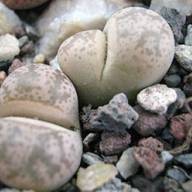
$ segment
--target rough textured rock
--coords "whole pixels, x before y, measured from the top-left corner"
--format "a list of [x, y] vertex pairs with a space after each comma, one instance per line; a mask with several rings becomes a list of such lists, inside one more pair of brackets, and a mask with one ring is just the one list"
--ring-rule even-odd
[[144, 171], [146, 177], [153, 179], [154, 178], [158, 175], [164, 170], [165, 166], [165, 165], [154, 151], [148, 148], [142, 147], [136, 147], [134, 150], [134, 156], [135, 158], [142, 167]]
[[114, 179], [107, 183], [102, 186], [104, 187], [100, 187], [102, 188], [96, 190], [95, 192], [138, 192], [140, 191], [136, 189], [131, 187], [131, 186], [125, 183], [121, 182], [121, 180], [117, 178]]
[[181, 140], [185, 139], [188, 132], [191, 127], [192, 121], [192, 114], [188, 113], [187, 114], [183, 114], [175, 116], [171, 119], [170, 126], [170, 131], [171, 133], [176, 139]]
[[17, 0], [17, 2], [14, 0], [0, 0], [9, 7], [13, 9], [27, 9], [35, 7], [40, 5], [46, 2], [47, 1], [49, 0]]
[[181, 164], [187, 169], [188, 169], [192, 168], [192, 154], [190, 153], [188, 154], [186, 154], [180, 155], [176, 157], [175, 158], [176, 162], [180, 163]]
[[177, 45], [176, 48], [175, 55], [177, 60], [181, 67], [182, 67], [189, 72], [192, 72], [192, 48], [191, 46], [183, 45]]
[[160, 11], [162, 7], [172, 8], [175, 9], [181, 13], [181, 14], [190, 15], [192, 14], [192, 4], [191, 0], [152, 0], [151, 5], [151, 7], [150, 8], [157, 11]]
[[177, 98], [177, 94], [175, 90], [171, 88], [168, 88], [166, 85], [162, 84], [157, 84], [150, 87], [143, 89], [137, 96], [137, 101], [141, 107], [142, 106], [145, 110], [147, 110], [155, 113], [162, 114], [166, 113], [169, 106], [171, 104], [175, 102]]
[[118, 154], [123, 151], [128, 147], [131, 142], [131, 135], [129, 133], [125, 132], [120, 133], [110, 132], [103, 132], [101, 136], [101, 141], [99, 145], [100, 150], [103, 154], [107, 155], [111, 155]]
[[186, 20], [186, 16], [179, 13], [177, 10], [168, 8], [166, 7], [162, 7], [160, 11], [161, 16], [168, 22], [171, 27], [173, 31], [174, 36], [177, 43], [182, 43], [184, 41], [184, 37], [182, 33], [182, 29], [185, 24]]
[[161, 130], [165, 127], [167, 123], [167, 119], [166, 119], [165, 115], [162, 115], [151, 113], [143, 109], [139, 106], [134, 107], [134, 108], [139, 115], [139, 119], [136, 122], [133, 127], [140, 135], [145, 136], [154, 135], [156, 131], [157, 132]]
[[192, 46], [192, 26], [190, 23], [187, 27], [187, 34], [185, 38], [185, 45]]
[[37, 27], [42, 37], [39, 44], [40, 46], [37, 52], [43, 53], [46, 57], [51, 58], [55, 56], [59, 47], [64, 40], [78, 32], [86, 30], [94, 29], [98, 29], [102, 30], [106, 22], [112, 14], [121, 9], [135, 4], [138, 4], [138, 0], [90, 0], [72, 0], [74, 1], [68, 0], [57, 0], [51, 2], [50, 6], [48, 7], [40, 18], [37, 23]]
[[84, 129], [91, 131], [108, 131], [121, 132], [130, 129], [132, 125], [136, 122], [138, 118], [138, 114], [135, 111], [128, 103], [128, 102], [127, 98], [125, 94], [118, 94], [113, 97], [108, 104], [98, 108], [97, 110], [87, 111], [85, 112], [85, 116], [82, 116], [83, 121], [84, 125]]
[[122, 92], [127, 94], [130, 100], [134, 100], [138, 91], [145, 87], [160, 81], [167, 71], [170, 66], [173, 59], [175, 46], [173, 34], [168, 24], [161, 16], [154, 12], [143, 8], [135, 7], [133, 8], [127, 8], [120, 11], [113, 15], [108, 21], [104, 28], [104, 32], [97, 30], [91, 30], [78, 33], [64, 41], [59, 50], [57, 55], [58, 61], [62, 69], [74, 83], [77, 89], [81, 104], [91, 104], [97, 106], [108, 102], [111, 97], [116, 94]]
[[0, 23], [0, 35], [3, 35], [7, 33], [15, 33], [18, 28], [21, 28], [21, 22], [19, 18], [13, 11], [8, 8], [2, 3], [0, 1], [0, 16], [1, 14]]
[[7, 34], [5, 35], [0, 36], [0, 62], [5, 61], [11, 61], [15, 56], [19, 54], [20, 50], [19, 45], [19, 41], [12, 35]]
[[139, 165], [135, 158], [134, 159], [133, 152], [134, 148], [129, 148], [125, 151], [124, 151], [119, 160], [116, 166], [121, 176], [125, 179], [130, 178], [128, 177], [132, 176], [138, 171]]
[[77, 185], [81, 191], [93, 191], [101, 187], [106, 183], [113, 179], [114, 179], [117, 174], [117, 170], [113, 165], [101, 163], [97, 163], [97, 164], [92, 165], [85, 169], [81, 168], [79, 170], [77, 174]]
[[144, 138], [139, 141], [138, 146], [139, 146], [151, 149], [152, 150], [159, 153], [160, 152], [162, 151], [164, 147], [163, 144], [164, 143], [162, 143], [158, 140], [156, 138], [150, 137], [148, 138]]

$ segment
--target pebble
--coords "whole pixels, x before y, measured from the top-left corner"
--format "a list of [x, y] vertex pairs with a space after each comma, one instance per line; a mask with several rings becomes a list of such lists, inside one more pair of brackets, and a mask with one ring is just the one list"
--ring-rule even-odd
[[103, 160], [99, 155], [89, 152], [85, 153], [84, 153], [82, 157], [82, 161], [88, 165], [92, 165], [98, 163], [102, 163], [103, 161]]
[[149, 112], [145, 110], [139, 106], [138, 105], [134, 107], [135, 111], [139, 114], [139, 118], [134, 125], [133, 128], [134, 129], [141, 135], [144, 136], [148, 136], [153, 135], [157, 132], [162, 130], [166, 125], [167, 124], [167, 120], [165, 115], [161, 115]]
[[137, 120], [139, 116], [138, 115], [136, 111], [128, 104], [128, 100], [126, 95], [122, 93], [116, 95], [110, 100], [109, 104], [103, 106], [98, 108], [97, 110], [93, 110], [87, 114], [85, 114], [83, 118], [82, 116], [84, 127], [84, 129], [91, 131], [108, 131], [121, 132], [130, 129], [132, 126]]
[[175, 117], [171, 118], [170, 127], [170, 131], [173, 136], [178, 140], [182, 140], [185, 139], [190, 128], [192, 123], [192, 114], [188, 113], [185, 113], [180, 115], [174, 116]]
[[173, 160], [173, 155], [172, 155], [167, 151], [162, 151], [161, 154], [161, 158], [162, 160], [165, 164]]
[[188, 153], [190, 154], [183, 154], [176, 157], [175, 156], [175, 160], [178, 164], [179, 163], [185, 167], [187, 169], [188, 169], [192, 168], [192, 153]]
[[147, 178], [154, 179], [156, 177], [164, 170], [165, 166], [165, 165], [154, 151], [148, 148], [142, 147], [136, 147], [134, 150], [134, 156], [137, 161], [142, 167], [144, 171], [144, 173]]
[[33, 63], [35, 63], [39, 64], [40, 62], [40, 64], [45, 63], [45, 56], [43, 54], [39, 54], [35, 56], [33, 60]]
[[173, 75], [169, 75], [164, 78], [165, 84], [170, 87], [178, 87], [181, 82], [181, 77], [177, 74], [171, 74]]
[[185, 191], [186, 192], [191, 192], [192, 190], [192, 180], [190, 180], [182, 184], [182, 186]]
[[3, 82], [6, 78], [7, 76], [5, 72], [6, 71], [0, 71], [0, 86], [1, 86]]
[[99, 137], [98, 134], [93, 133], [89, 133], [84, 139], [83, 141], [83, 145], [85, 149], [90, 149], [92, 143], [96, 141], [98, 138]]
[[157, 84], [152, 86], [151, 86], [142, 90], [137, 96], [137, 101], [141, 107], [142, 107], [146, 110], [159, 114], [164, 114], [166, 113], [169, 106], [171, 104], [175, 102], [177, 98], [177, 95], [175, 90], [171, 88], [168, 88], [166, 85], [162, 84]]
[[167, 118], [169, 119], [174, 116], [177, 112], [177, 110], [182, 108], [184, 106], [186, 99], [185, 93], [179, 88], [174, 88], [174, 90], [175, 90], [177, 94], [177, 98], [176, 102], [175, 102], [169, 106], [167, 113]]
[[116, 167], [110, 164], [98, 163], [93, 165], [92, 165], [85, 169], [81, 168], [79, 170], [77, 174], [77, 184], [78, 188], [82, 191], [93, 191], [101, 187], [106, 183], [113, 179], [114, 179], [118, 172], [117, 171]]
[[21, 67], [25, 65], [26, 64], [19, 59], [17, 58], [13, 60], [12, 63], [9, 68], [8, 71], [9, 75], [11, 73], [18, 68]]
[[140, 191], [136, 189], [131, 187], [131, 186], [122, 182], [121, 181], [120, 179], [116, 178], [112, 180], [105, 184], [104, 184], [102, 188], [96, 190], [95, 192], [138, 192]]
[[22, 24], [19, 18], [15, 13], [15, 12], [8, 8], [1, 2], [0, 3], [0, 13], [1, 17], [0, 28], [0, 35], [4, 35], [8, 33], [10, 33], [15, 34], [16, 30], [17, 28], [17, 30], [22, 28], [21, 26]]
[[185, 171], [180, 168], [179, 169], [177, 168], [169, 168], [166, 173], [167, 176], [177, 181], [178, 182], [182, 183], [186, 181], [187, 179], [185, 172]]
[[179, 71], [179, 67], [173, 60], [173, 63], [171, 65], [167, 74], [170, 75], [177, 74]]
[[184, 80], [184, 84], [183, 89], [185, 93], [188, 97], [192, 96], [192, 73], [188, 74], [190, 75], [185, 76]]
[[187, 34], [185, 38], [185, 45], [192, 46], [192, 26], [190, 23], [187, 27]]
[[22, 48], [29, 40], [28, 36], [26, 35], [25, 35], [20, 38], [19, 39], [19, 47]]
[[184, 45], [177, 45], [175, 49], [175, 55], [176, 59], [182, 68], [183, 67], [186, 71], [191, 72], [192, 72], [192, 46]]
[[102, 157], [105, 163], [114, 164], [116, 164], [118, 160], [118, 156], [117, 155], [107, 156], [102, 155]]
[[33, 52], [34, 50], [34, 45], [33, 41], [30, 41], [24, 45], [21, 49], [21, 53], [22, 55], [25, 54], [29, 54]]
[[19, 46], [19, 42], [13, 35], [7, 34], [5, 35], [0, 36], [0, 62], [3, 61], [11, 61], [15, 56], [19, 54], [20, 50]]
[[162, 7], [160, 10], [160, 14], [168, 23], [170, 25], [174, 35], [175, 39], [177, 43], [182, 43], [184, 41], [184, 37], [182, 33], [182, 29], [185, 24], [186, 20], [186, 16], [182, 14], [181, 14], [175, 9], [168, 8], [166, 7]]
[[121, 176], [125, 179], [126, 179], [132, 176], [137, 173], [139, 166], [138, 162], [136, 160], [133, 155], [133, 152], [134, 148], [129, 148], [125, 151], [124, 151], [119, 160], [120, 161], [118, 161], [116, 166]]
[[103, 132], [101, 136], [101, 141], [99, 145], [100, 152], [106, 155], [115, 155], [120, 153], [126, 149], [127, 149], [129, 145], [131, 142], [131, 135], [127, 132], [120, 133], [110, 132]]
[[161, 143], [158, 139], [151, 137], [147, 137], [149, 138], [144, 138], [139, 141], [138, 146], [148, 148], [156, 152], [161, 153], [159, 152], [163, 151], [164, 148], [163, 143]]
[[181, 189], [180, 184], [181, 183], [179, 183], [175, 180], [171, 178], [165, 177], [164, 180], [163, 184], [164, 186], [164, 190], [162, 191], [167, 192], [185, 192], [185, 191]]

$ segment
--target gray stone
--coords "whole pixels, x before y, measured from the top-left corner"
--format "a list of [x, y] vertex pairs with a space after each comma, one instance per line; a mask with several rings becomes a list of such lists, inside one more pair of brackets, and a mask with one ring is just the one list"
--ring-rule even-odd
[[184, 45], [177, 45], [175, 51], [175, 55], [176, 59], [180, 65], [182, 67], [189, 72], [192, 72], [192, 46]]
[[190, 23], [187, 27], [187, 36], [185, 38], [185, 45], [187, 45], [192, 46], [192, 26]]
[[110, 100], [109, 104], [103, 106], [98, 108], [97, 110], [93, 110], [83, 116], [82, 116], [84, 127], [84, 129], [91, 131], [108, 131], [121, 132], [131, 128], [133, 124], [137, 121], [138, 117], [138, 115], [136, 111], [128, 104], [128, 100], [126, 95], [122, 93], [116, 95]]
[[192, 153], [187, 154], [181, 155], [180, 155], [176, 157], [175, 158], [176, 162], [180, 163], [181, 164], [186, 168], [192, 168]]
[[138, 162], [136, 161], [133, 155], [133, 152], [134, 148], [130, 148], [125, 151], [124, 151], [119, 160], [116, 166], [121, 176], [125, 179], [129, 178], [129, 177], [134, 175], [138, 170], [139, 166]]
[[161, 158], [164, 163], [168, 163], [169, 162], [173, 159], [173, 155], [172, 155], [167, 151], [162, 151], [161, 154]]
[[101, 163], [104, 161], [102, 159], [99, 155], [89, 152], [85, 153], [84, 153], [82, 158], [83, 162], [87, 164], [88, 165], [92, 165], [97, 163]]
[[177, 87], [181, 82], [181, 77], [177, 74], [172, 74], [174, 75], [169, 75], [164, 78], [164, 80], [167, 86], [172, 87]]
[[121, 182], [121, 180], [117, 178], [114, 179], [102, 186], [104, 187], [101, 188], [96, 190], [95, 192], [138, 192], [140, 191], [136, 189], [131, 187], [131, 186]]
[[166, 85], [162, 84], [158, 84], [151, 86], [144, 89], [137, 95], [137, 101], [141, 107], [142, 107], [146, 110], [156, 113], [160, 114], [164, 114], [166, 113], [169, 106], [171, 104], [175, 102], [177, 98], [177, 95], [175, 90], [171, 88], [168, 88]]
[[182, 28], [184, 25], [186, 21], [186, 16], [182, 14], [180, 14], [176, 9], [166, 8], [168, 7], [163, 7], [160, 9], [160, 13], [162, 17], [166, 20], [171, 27], [176, 41], [178, 43], [182, 43], [184, 41], [184, 37], [182, 33]]
[[180, 169], [176, 168], [170, 168], [169, 170], [168, 168], [166, 175], [171, 178], [177, 181], [177, 182], [181, 182], [182, 183], [186, 181], [187, 179], [186, 175], [183, 169], [182, 172], [180, 167]]
[[192, 180], [191, 180], [189, 181], [188, 181], [182, 184], [182, 186], [185, 191], [186, 192], [191, 192], [192, 190]]

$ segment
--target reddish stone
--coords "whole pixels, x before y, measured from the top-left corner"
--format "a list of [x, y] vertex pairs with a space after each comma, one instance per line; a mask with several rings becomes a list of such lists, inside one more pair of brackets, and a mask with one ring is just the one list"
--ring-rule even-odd
[[112, 132], [104, 132], [103, 134], [102, 132], [101, 141], [99, 147], [101, 152], [106, 155], [114, 155], [118, 154], [128, 148], [128, 147], [131, 142], [131, 137], [129, 133], [127, 132], [120, 133]]
[[138, 106], [134, 107], [134, 108], [139, 115], [139, 119], [137, 121], [134, 125], [133, 127], [140, 135], [144, 136], [148, 136], [152, 135], [157, 131], [162, 129], [166, 126], [167, 122], [165, 115], [160, 115], [148, 112], [149, 111], [146, 111], [140, 107]]
[[174, 117], [171, 119], [170, 128], [171, 130], [170, 131], [171, 133], [176, 139], [181, 140], [185, 139], [189, 130], [192, 125], [192, 114], [188, 113], [180, 115]]
[[144, 171], [145, 176], [148, 178], [152, 179], [156, 177], [158, 175], [164, 170], [165, 166], [165, 164], [161, 161], [156, 152], [148, 148], [144, 147], [136, 147], [134, 150], [133, 154], [138, 163], [141, 165]]
[[23, 66], [26, 64], [24, 63], [18, 59], [14, 59], [12, 62], [11, 66], [9, 67], [8, 71], [9, 75], [11, 73], [18, 68]]
[[163, 151], [164, 145], [163, 147], [163, 143], [162, 143], [158, 140], [152, 137], [148, 137], [150, 138], [145, 138], [140, 140], [138, 144], [139, 146], [148, 148], [156, 152], [160, 152]]

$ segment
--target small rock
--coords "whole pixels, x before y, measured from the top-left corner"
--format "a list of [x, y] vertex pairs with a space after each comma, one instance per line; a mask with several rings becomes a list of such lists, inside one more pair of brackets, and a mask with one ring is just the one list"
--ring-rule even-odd
[[162, 151], [161, 154], [161, 158], [164, 163], [168, 163], [169, 162], [173, 159], [173, 155], [172, 155], [167, 151]]
[[177, 98], [176, 102], [170, 105], [167, 112], [167, 118], [169, 119], [175, 115], [178, 109], [180, 109], [184, 106], [186, 99], [185, 93], [180, 89], [178, 88], [173, 89], [175, 90], [177, 94]]
[[171, 27], [176, 41], [178, 43], [182, 43], [184, 39], [184, 37], [182, 33], [182, 28], [184, 25], [186, 21], [186, 16], [182, 14], [181, 14], [175, 9], [168, 8], [166, 7], [162, 7], [160, 11], [160, 15], [166, 20]]
[[192, 72], [192, 48], [191, 46], [183, 45], [177, 45], [175, 51], [175, 56], [177, 60], [181, 67], [182, 67], [189, 72]]
[[185, 45], [187, 45], [192, 46], [192, 26], [190, 23], [187, 27], [187, 34], [185, 38]]
[[179, 67], [173, 60], [173, 62], [170, 67], [168, 72], [167, 73], [168, 75], [172, 75], [178, 73], [179, 71]]
[[24, 45], [21, 49], [21, 53], [22, 55], [25, 54], [29, 54], [33, 52], [34, 50], [34, 45], [33, 41], [29, 41], [28, 43]]
[[128, 177], [132, 176], [138, 171], [139, 165], [135, 158], [134, 159], [133, 152], [134, 148], [130, 148], [125, 151], [124, 151], [119, 160], [116, 166], [121, 176], [125, 179], [130, 178]]
[[184, 80], [184, 84], [183, 89], [186, 95], [190, 97], [192, 96], [192, 73], [188, 74], [190, 75], [185, 76]]
[[19, 42], [13, 35], [8, 34], [0, 36], [0, 61], [11, 61], [15, 56], [19, 54], [20, 50], [19, 46]]
[[117, 174], [117, 169], [113, 165], [101, 163], [97, 163], [97, 164], [92, 165], [85, 169], [81, 168], [79, 170], [77, 174], [77, 185], [81, 191], [93, 191], [101, 187], [106, 183], [113, 179], [114, 179]]
[[96, 190], [95, 192], [140, 192], [136, 189], [131, 187], [131, 186], [121, 182], [121, 180], [117, 178], [116, 178], [103, 185], [103, 187], [101, 188]]
[[169, 170], [168, 168], [166, 175], [171, 178], [177, 181], [178, 182], [182, 183], [186, 181], [187, 179], [184, 169], [182, 172], [180, 167], [179, 169], [177, 168], [170, 168]]
[[9, 68], [8, 71], [9, 75], [11, 73], [18, 68], [23, 66], [26, 64], [20, 60], [16, 58], [16, 59], [13, 60], [12, 63]]
[[92, 110], [88, 115], [86, 114], [82, 117], [84, 126], [84, 129], [91, 131], [108, 131], [121, 132], [131, 128], [133, 124], [137, 121], [138, 117], [138, 115], [135, 111], [128, 103], [128, 102], [127, 98], [125, 94], [121, 93], [114, 96], [110, 102], [108, 104], [98, 108], [97, 110]]
[[144, 136], [148, 136], [153, 135], [157, 132], [161, 130], [165, 127], [167, 123], [167, 119], [166, 119], [165, 115], [161, 115], [152, 113], [147, 111], [143, 109], [139, 106], [134, 107], [134, 108], [139, 115], [139, 119], [137, 121], [134, 125], [133, 127], [140, 135]]
[[87, 164], [88, 165], [92, 165], [98, 163], [102, 163], [103, 161], [101, 157], [93, 153], [89, 152], [85, 153], [84, 153], [82, 158], [83, 162]]
[[170, 130], [167, 126], [162, 132], [160, 136], [163, 140], [171, 145], [173, 144], [175, 139], [174, 138], [172, 134], [171, 135]]
[[152, 150], [148, 148], [142, 147], [136, 147], [133, 153], [135, 158], [142, 167], [144, 171], [146, 177], [152, 179], [156, 177], [158, 175], [164, 170], [165, 166], [165, 165], [160, 159], [156, 153]]
[[85, 149], [89, 150], [91, 146], [99, 137], [99, 135], [94, 133], [90, 133], [84, 138], [83, 143], [83, 145]]
[[182, 184], [182, 186], [185, 191], [186, 192], [191, 192], [192, 190], [192, 180], [191, 180], [189, 181], [188, 181]]
[[102, 157], [105, 163], [114, 164], [116, 164], [118, 160], [118, 156], [116, 155], [110, 156], [106, 156], [102, 155]]
[[45, 56], [43, 54], [39, 54], [35, 56], [33, 60], [33, 63], [41, 63], [39, 64], [45, 63]]
[[164, 114], [167, 112], [168, 106], [176, 101], [177, 97], [176, 91], [174, 89], [170, 88], [169, 88], [165, 85], [161, 84], [157, 84], [150, 87], [143, 89], [137, 96], [137, 101], [141, 107], [142, 107], [146, 110], [156, 113], [160, 114]]
[[4, 71], [0, 71], [0, 86], [1, 86], [3, 82], [6, 78], [7, 76], [5, 72]]
[[167, 192], [184, 192], [180, 187], [180, 185], [176, 180], [166, 177], [164, 179], [163, 187], [164, 185], [164, 190], [162, 191]]
[[23, 36], [19, 39], [19, 47], [22, 48], [29, 40], [28, 36], [25, 35]]
[[169, 75], [164, 78], [165, 84], [170, 87], [175, 87], [179, 86], [179, 85], [181, 82], [181, 77], [177, 74], [171, 74], [173, 75]]
[[185, 114], [178, 115], [173, 117], [172, 119], [171, 117], [170, 127], [170, 131], [171, 133], [176, 139], [181, 140], [185, 139], [190, 128], [192, 123], [192, 114], [188, 113], [185, 113]]
[[131, 142], [131, 137], [129, 133], [125, 132], [121, 133], [109, 132], [103, 132], [101, 136], [101, 141], [99, 145], [99, 146], [101, 153], [105, 154], [106, 155], [115, 155], [120, 153], [126, 149], [127, 149], [129, 145]]
[[144, 138], [139, 141], [138, 146], [143, 147], [149, 148], [150, 149], [156, 152], [161, 152], [163, 149], [164, 148], [163, 143], [162, 143], [158, 140], [157, 139], [152, 137], [147, 137], [149, 138]]
[[192, 168], [192, 153], [188, 153], [190, 154], [186, 154], [180, 155], [176, 157], [175, 158], [176, 162], [180, 163], [181, 164], [186, 168], [188, 168], [186, 169]]

